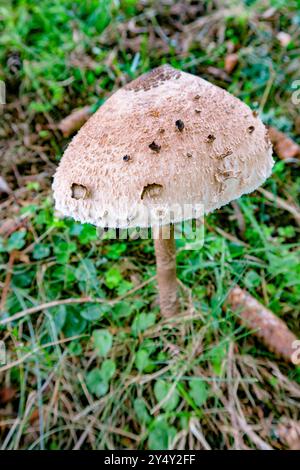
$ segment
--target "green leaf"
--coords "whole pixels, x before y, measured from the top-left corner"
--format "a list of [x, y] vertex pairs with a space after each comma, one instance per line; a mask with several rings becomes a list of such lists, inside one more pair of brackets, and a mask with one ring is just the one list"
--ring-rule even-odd
[[151, 430], [149, 434], [148, 442], [148, 446], [150, 450], [168, 450], [170, 446], [176, 435], [176, 431], [175, 427], [171, 426], [164, 420], [159, 417], [155, 421], [153, 425], [151, 426]]
[[116, 369], [116, 365], [114, 361], [110, 359], [103, 361], [100, 369], [96, 368], [89, 372], [87, 376], [87, 384], [90, 391], [99, 397], [103, 396], [107, 393], [109, 386], [109, 382], [115, 373]]
[[9, 253], [10, 252], [14, 250], [19, 250], [23, 248], [25, 244], [26, 231], [17, 231], [19, 232], [14, 232], [9, 238], [6, 245], [6, 249]]
[[156, 320], [156, 315], [153, 313], [141, 313], [136, 316], [133, 322], [132, 327], [132, 332], [136, 337], [140, 333], [144, 331], [148, 328], [154, 325]]
[[54, 253], [56, 257], [57, 262], [63, 264], [68, 262], [70, 257], [70, 254], [76, 251], [76, 243], [72, 242], [67, 242], [64, 240], [58, 239], [57, 241], [55, 238], [54, 249]]
[[130, 316], [134, 308], [133, 302], [129, 303], [129, 302], [122, 301], [124, 302], [119, 302], [115, 305], [112, 308], [113, 315], [115, 319], [124, 318]]
[[246, 286], [248, 289], [252, 289], [259, 286], [261, 284], [262, 280], [258, 273], [256, 271], [252, 270], [249, 270], [244, 277], [244, 282]]
[[105, 282], [106, 286], [110, 289], [112, 289], [118, 286], [123, 280], [123, 278], [120, 272], [116, 267], [111, 267], [105, 274]]
[[86, 283], [90, 282], [96, 279], [97, 275], [97, 271], [95, 266], [92, 260], [85, 258], [86, 259], [82, 259], [77, 268], [75, 272], [76, 279], [79, 281], [82, 281]]
[[116, 365], [114, 361], [111, 359], [106, 359], [108, 360], [104, 360], [101, 366], [100, 372], [103, 379], [105, 382], [106, 380], [108, 383], [115, 373], [116, 369]]
[[278, 231], [279, 235], [285, 238], [291, 238], [295, 236], [296, 232], [294, 227], [290, 225], [289, 226], [281, 227], [278, 228]]
[[227, 348], [226, 344], [219, 344], [211, 349], [210, 354], [212, 364], [214, 372], [216, 375], [221, 376], [223, 371], [223, 362], [227, 354]]
[[189, 383], [190, 391], [190, 395], [194, 401], [196, 405], [200, 407], [200, 406], [204, 405], [207, 400], [209, 393], [208, 384], [201, 379], [199, 378], [192, 378]]
[[118, 243], [114, 242], [116, 243], [111, 243], [108, 247], [106, 253], [106, 255], [109, 259], [118, 260], [122, 254], [126, 251], [127, 247], [127, 244], [123, 243]]
[[33, 251], [33, 259], [38, 260], [48, 257], [50, 254], [50, 245], [46, 244], [36, 244]]
[[32, 101], [29, 105], [29, 109], [30, 111], [34, 111], [40, 113], [44, 113], [50, 110], [51, 108], [51, 104], [49, 103], [36, 102]]
[[129, 281], [125, 280], [123, 280], [119, 285], [117, 291], [118, 296], [122, 296], [123, 295], [127, 292], [133, 288], [133, 283]]
[[36, 269], [34, 268], [24, 268], [24, 264], [20, 270], [16, 265], [13, 276], [13, 284], [16, 286], [24, 288], [29, 287], [34, 281], [36, 277]]
[[149, 354], [145, 349], [141, 349], [136, 353], [135, 362], [136, 366], [139, 371], [140, 372], [141, 372], [147, 368], [151, 363], [151, 362], [149, 359]]
[[69, 306], [68, 307], [67, 312], [67, 316], [64, 327], [64, 331], [67, 337], [78, 335], [81, 334], [84, 330], [86, 326], [86, 322], [80, 315], [76, 309]]
[[2, 253], [6, 252], [4, 239], [1, 237], [0, 238], [0, 253]]
[[93, 241], [98, 239], [98, 237], [96, 229], [97, 228], [92, 225], [88, 224], [83, 224], [82, 226], [81, 224], [81, 229], [78, 238], [80, 243], [84, 245], [91, 243]]
[[151, 418], [148, 412], [148, 410], [145, 401], [142, 399], [138, 398], [134, 400], [134, 410], [137, 416], [139, 422], [143, 424], [148, 424], [151, 420]]
[[63, 283], [66, 285], [71, 284], [73, 284], [76, 279], [73, 269], [68, 265], [62, 266], [63, 265], [59, 265], [53, 269], [52, 274], [52, 279]]
[[104, 380], [103, 379], [101, 372], [98, 368], [95, 368], [89, 372], [86, 379], [88, 388], [89, 389], [91, 393], [93, 393], [98, 397], [104, 396], [107, 393], [109, 386], [108, 382]]
[[65, 306], [63, 305], [59, 305], [61, 306], [56, 307], [52, 312], [54, 323], [56, 327], [56, 332], [59, 333], [62, 329], [65, 323], [67, 315], [67, 311]]
[[68, 349], [71, 355], [74, 356], [80, 356], [82, 353], [82, 348], [81, 344], [77, 341], [73, 341], [68, 345]]
[[84, 225], [73, 220], [71, 220], [70, 225], [69, 235], [74, 236], [78, 237], [82, 232]]
[[94, 262], [90, 258], [86, 258], [81, 260], [78, 266], [75, 271], [75, 275], [79, 283], [79, 287], [82, 292], [86, 295], [90, 289], [97, 291], [97, 295], [100, 296], [104, 293], [101, 292], [99, 282], [97, 276], [97, 270]]
[[112, 346], [113, 340], [113, 338], [111, 334], [108, 330], [104, 329], [94, 330], [93, 333], [93, 337], [96, 350], [99, 355], [105, 357], [108, 353]]
[[[26, 184], [26, 188], [29, 190], [35, 191], [39, 191], [40, 187], [40, 183], [37, 181], [31, 181]], [[41, 132], [44, 132], [42, 131], [40, 131], [39, 135], [41, 135]], [[47, 136], [48, 135], [48, 131], [44, 131], [45, 132], [47, 132]]]
[[[173, 385], [163, 380], [157, 380], [154, 386], [154, 393], [156, 398], [158, 402], [160, 402], [165, 399], [165, 398], [169, 393]], [[177, 406], [179, 401], [179, 396], [177, 391], [176, 388], [175, 388], [168, 397], [168, 399], [162, 404], [162, 408], [166, 411], [170, 411], [174, 410]]]
[[138, 0], [122, 0], [121, 2], [121, 6], [122, 8], [128, 16], [134, 16], [136, 11], [136, 8], [138, 4]]
[[98, 0], [97, 5], [97, 9], [91, 2], [93, 9], [90, 13], [86, 20], [86, 34], [90, 34], [96, 30], [97, 33], [100, 33], [107, 27], [111, 20], [110, 9], [111, 0], [110, 1], [104, 0]]
[[89, 321], [99, 320], [103, 314], [101, 310], [101, 306], [98, 304], [92, 304], [94, 305], [90, 305], [84, 308], [80, 311], [80, 315], [85, 319]]
[[[20, 214], [25, 215], [34, 214], [36, 215], [40, 207], [35, 204], [29, 204], [27, 205], [26, 205], [20, 209]], [[36, 222], [36, 219], [35, 220]]]

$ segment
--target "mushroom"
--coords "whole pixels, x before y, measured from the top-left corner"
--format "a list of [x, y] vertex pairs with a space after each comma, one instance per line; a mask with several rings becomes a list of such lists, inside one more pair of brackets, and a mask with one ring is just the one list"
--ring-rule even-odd
[[202, 205], [202, 213], [206, 214], [255, 189], [262, 184], [271, 173], [273, 164], [272, 149], [264, 125], [248, 106], [224, 90], [198, 77], [173, 68], [168, 65], [163, 65], [141, 76], [114, 93], [85, 124], [66, 149], [55, 175], [53, 185], [56, 208], [64, 214], [82, 222], [87, 222], [103, 228], [131, 229], [152, 227], [155, 247], [161, 313], [165, 316], [175, 315], [179, 310], [177, 292], [175, 243], [173, 224], [192, 218], [190, 210], [187, 215], [184, 208]]

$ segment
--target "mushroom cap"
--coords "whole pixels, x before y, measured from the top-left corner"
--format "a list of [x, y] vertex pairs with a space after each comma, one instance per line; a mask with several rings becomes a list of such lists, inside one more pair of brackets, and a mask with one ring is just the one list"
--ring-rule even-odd
[[272, 147], [265, 127], [257, 115], [244, 103], [224, 90], [198, 77], [178, 70], [168, 65], [163, 65], [141, 76], [113, 94], [85, 124], [71, 142], [65, 152], [54, 177], [53, 187], [56, 209], [64, 214], [82, 222], [88, 222], [100, 227], [125, 228], [144, 227], [171, 222], [177, 222], [199, 216], [217, 209], [242, 195], [254, 191], [270, 175], [273, 164]]

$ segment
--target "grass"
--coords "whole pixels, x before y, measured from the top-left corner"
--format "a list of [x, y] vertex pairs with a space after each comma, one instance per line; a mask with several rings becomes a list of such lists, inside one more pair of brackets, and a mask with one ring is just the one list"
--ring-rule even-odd
[[[227, 89], [258, 111], [265, 122], [277, 127], [299, 141], [294, 124], [300, 110], [291, 102], [292, 82], [298, 78], [299, 30], [299, 3], [278, 1], [204, 2], [143, 2], [143, 6], [133, 0], [99, 2], [18, 0], [0, 5], [0, 77], [7, 86], [7, 104], [1, 108], [1, 173], [14, 191], [0, 200], [2, 234], [0, 241], [0, 285], [2, 292], [1, 320], [20, 312], [18, 319], [0, 327], [0, 336], [7, 348], [7, 365], [0, 367], [0, 448], [5, 449], [154, 449], [179, 448], [184, 449], [287, 448], [287, 443], [279, 436], [278, 425], [299, 422], [300, 370], [284, 364], [240, 326], [225, 302], [229, 289], [237, 282], [284, 320], [299, 337], [300, 272], [298, 236], [299, 228], [292, 215], [267, 199], [258, 191], [206, 217], [205, 245], [200, 251], [188, 251], [178, 242], [178, 273], [181, 284], [181, 316], [167, 320], [160, 318], [155, 281], [155, 262], [152, 241], [99, 241], [95, 227], [60, 218], [54, 211], [51, 190], [51, 176], [69, 140], [62, 137], [55, 125], [75, 108], [89, 104], [95, 109], [115, 90], [136, 76], [164, 62], [197, 74]], [[275, 195], [296, 205], [299, 190], [298, 161], [286, 162], [277, 159], [273, 174], [264, 187]], [[238, 47], [239, 63], [232, 75], [221, 73], [230, 43]], [[289, 47], [283, 48], [276, 37], [280, 30], [292, 35]], [[98, 300], [78, 303], [81, 296]], [[263, 14], [273, 7], [271, 18]], [[63, 299], [75, 299], [71, 304], [63, 303]]]

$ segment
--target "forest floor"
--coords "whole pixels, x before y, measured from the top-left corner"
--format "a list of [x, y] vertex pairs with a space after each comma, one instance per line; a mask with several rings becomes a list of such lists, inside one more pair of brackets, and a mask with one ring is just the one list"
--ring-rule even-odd
[[[300, 109], [293, 96], [299, 77], [300, 29], [299, 2], [275, 0], [263, 1], [140, 1], [133, 0], [80, 2], [72, 0], [39, 2], [24, 0], [0, 5], [0, 77], [6, 84], [6, 104], [1, 106], [0, 159], [0, 337], [6, 348], [7, 362], [0, 367], [0, 448], [5, 449], [277, 449], [300, 448], [300, 368], [278, 358], [238, 323], [236, 314], [225, 303], [229, 290], [237, 283], [284, 321], [299, 339], [300, 272], [299, 253], [299, 158], [274, 155], [276, 161], [272, 175], [264, 185], [265, 192], [257, 191], [216, 211], [205, 219], [205, 242], [202, 250], [185, 250], [183, 241], [178, 241], [177, 261], [182, 314], [166, 321], [160, 316], [155, 279], [155, 261], [152, 241], [100, 240], [93, 226], [62, 218], [54, 211], [51, 186], [53, 173], [71, 137], [62, 135], [59, 123], [74, 110], [88, 105], [90, 113], [95, 111], [111, 93], [140, 74], [165, 62], [206, 79], [228, 90], [258, 112], [265, 124], [274, 126], [300, 144]], [[102, 301], [79, 303], [78, 299], [88, 296]], [[1, 321], [18, 313], [18, 318], [5, 324]], [[76, 299], [66, 305], [63, 299]]]

